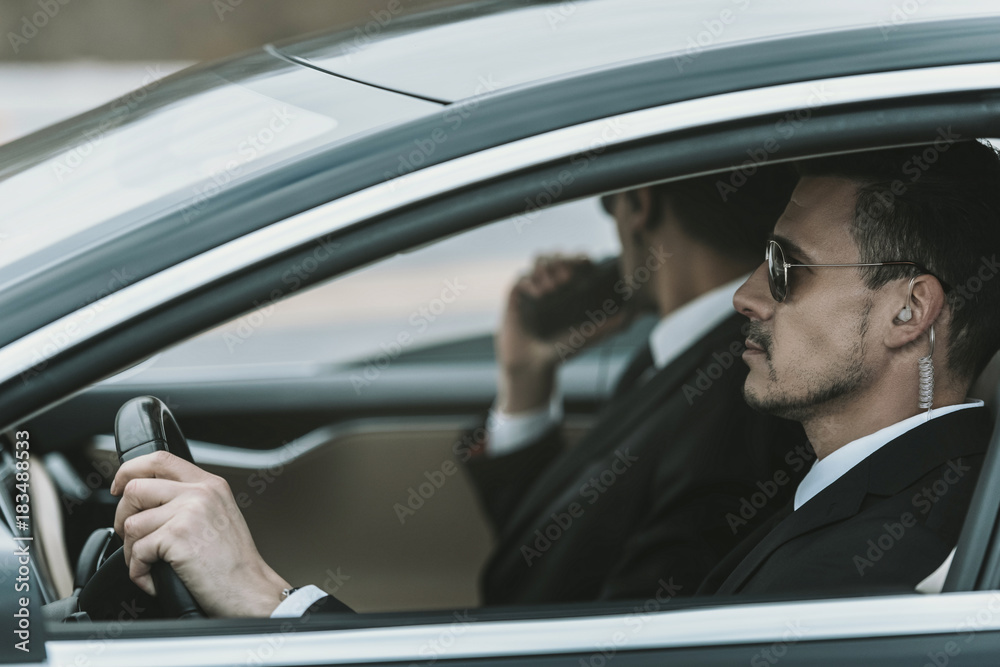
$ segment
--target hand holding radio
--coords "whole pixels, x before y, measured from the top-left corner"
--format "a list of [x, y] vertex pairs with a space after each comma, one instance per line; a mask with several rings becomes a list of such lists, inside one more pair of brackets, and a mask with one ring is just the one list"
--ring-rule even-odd
[[615, 288], [621, 281], [618, 258], [609, 258], [595, 262], [583, 256], [547, 255], [538, 258], [531, 270], [519, 279], [510, 292], [496, 344], [497, 356], [501, 371], [498, 406], [503, 412], [514, 413], [539, 408], [547, 404], [553, 388], [557, 366], [591, 344], [623, 328], [632, 318], [623, 297]]

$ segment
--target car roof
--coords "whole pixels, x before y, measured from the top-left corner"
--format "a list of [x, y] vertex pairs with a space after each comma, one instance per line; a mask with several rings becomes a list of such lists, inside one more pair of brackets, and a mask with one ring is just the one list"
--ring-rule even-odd
[[[0, 344], [6, 344], [91, 302], [126, 276], [131, 283], [290, 216], [420, 169], [532, 136], [640, 110], [727, 93], [878, 72], [1000, 62], [1000, 15], [992, 17], [910, 22], [885, 32], [874, 22], [865, 27], [706, 48], [678, 69], [671, 54], [637, 59], [517, 86], [451, 105], [426, 104], [386, 87], [323, 73], [316, 66], [284, 51], [320, 41], [329, 46], [332, 37], [305, 39], [288, 47], [268, 47], [221, 63], [193, 68], [164, 80], [126, 115], [131, 122], [168, 105], [187, 106], [192, 87], [198, 92], [202, 75], [227, 81], [255, 87], [269, 80], [261, 75], [276, 67], [287, 76], [310, 74], [311, 81], [295, 89], [322, 96], [308, 108], [340, 116], [353, 108], [354, 96], [334, 89], [354, 86], [369, 94], [382, 93], [387, 105], [418, 104], [425, 109], [340, 140], [312, 145], [307, 153], [278, 161], [257, 173], [219, 185], [214, 176], [176, 194], [182, 202], [162, 198], [110, 220], [108, 233], [73, 246], [76, 254], [43, 266], [39, 263], [0, 290], [0, 306], [19, 315], [0, 324]], [[121, 101], [4, 147], [5, 166], [19, 150], [33, 150], [53, 132], [69, 136], [73, 147], [89, 141], [87, 130], [127, 125], [115, 113]], [[808, 105], [813, 97], [827, 94], [821, 83], [798, 103]], [[202, 204], [192, 225], [188, 202]], [[617, 125], [606, 125], [608, 132], [618, 133]]]
[[532, 83], [625, 62], [677, 53], [674, 64], [681, 68], [704, 50], [726, 44], [771, 40], [785, 36], [827, 32], [858, 27], [878, 27], [886, 38], [904, 24], [949, 19], [1000, 15], [1000, 7], [991, 0], [952, 0], [946, 4], [920, 0], [845, 0], [835, 3], [776, 0], [570, 0], [555, 1], [495, 0], [400, 16], [401, 0], [394, 0], [363, 23], [344, 30], [277, 46], [282, 53], [312, 67], [365, 83], [437, 101], [451, 102], [497, 89]]

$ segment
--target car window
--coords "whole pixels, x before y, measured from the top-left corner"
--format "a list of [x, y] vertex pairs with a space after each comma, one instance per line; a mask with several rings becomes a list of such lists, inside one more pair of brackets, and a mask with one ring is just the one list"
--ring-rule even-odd
[[[260, 368], [274, 368], [310, 359], [316, 355], [333, 365], [346, 363], [385, 351], [384, 345], [401, 331], [409, 331], [414, 313], [430, 322], [418, 309], [423, 305], [429, 312], [434, 299], [439, 299], [441, 313], [433, 323], [442, 325], [441, 329], [425, 329], [427, 346], [461, 340], [491, 329], [485, 322], [477, 328], [467, 328], [466, 321], [473, 322], [476, 313], [485, 319], [492, 312], [494, 326], [504, 292], [502, 286], [496, 286], [492, 296], [470, 300], [470, 311], [444, 309], [446, 304], [441, 292], [457, 269], [471, 271], [470, 275], [503, 276], [509, 281], [519, 268], [523, 269], [537, 249], [546, 250], [555, 245], [562, 246], [565, 233], [555, 240], [536, 235], [545, 228], [538, 220], [525, 227], [523, 218], [513, 218], [386, 260], [315, 289], [297, 294], [280, 303], [294, 304], [301, 299], [303, 305], [290, 311], [291, 330], [306, 321], [310, 335], [297, 339], [280, 340], [282, 310], [279, 305], [262, 302], [256, 311], [226, 324], [186, 344], [173, 349], [122, 376], [112, 379], [119, 381], [155, 380], [157, 371], [168, 370], [175, 360], [172, 356], [190, 345], [191, 358], [178, 361], [173, 367], [177, 375], [189, 375], [195, 368], [206, 368], [213, 372], [228, 365], [245, 365]], [[342, 515], [371, 508], [400, 535], [416, 529], [420, 521], [432, 521], [435, 516], [442, 533], [467, 538], [450, 521], [455, 515], [437, 514], [433, 508], [454, 505], [447, 496], [460, 485], [458, 481], [447, 481], [440, 487], [435, 486], [435, 480], [457, 480], [459, 477], [443, 477], [445, 459], [436, 454], [429, 458], [411, 460], [402, 458], [406, 452], [400, 445], [418, 445], [424, 435], [414, 420], [404, 423], [392, 442], [358, 439], [352, 447], [329, 447], [331, 451], [339, 449], [348, 460], [360, 450], [378, 451], [380, 455], [366, 470], [378, 484], [358, 484], [358, 479], [352, 479], [360, 468], [343, 465], [320, 465], [316, 460], [302, 459], [299, 467], [311, 467], [315, 476], [312, 488], [323, 487], [340, 500], [334, 507], [342, 519], [341, 527], [353, 530], [354, 543], [370, 543], [372, 526]], [[441, 600], [442, 580], [429, 576], [422, 580], [412, 578], [409, 571], [391, 568], [385, 563], [376, 562], [387, 558], [390, 549], [373, 549], [367, 558], [354, 554], [356, 566], [343, 567], [338, 557], [327, 554], [313, 560], [309, 576], [296, 581], [311, 581], [354, 605], [360, 611], [398, 609], [399, 597], [406, 597], [412, 609], [427, 609], [426, 600]], [[248, 513], [270, 511], [272, 523], [285, 530], [275, 534], [286, 537], [261, 544], [268, 558], [282, 552], [287, 558], [298, 559], [317, 546], [294, 541], [294, 548], [289, 547], [289, 539], [307, 532], [291, 528], [296, 512], [286, 513], [284, 503], [299, 499], [307, 487], [292, 485], [292, 467], [280, 458], [264, 464], [254, 464], [238, 469], [234, 478], [238, 486], [230, 482], [241, 506], [247, 505]], [[361, 342], [344, 344], [348, 351], [343, 357], [337, 356], [342, 349], [321, 339], [326, 328], [340, 325], [332, 308], [327, 312], [325, 300], [307, 301], [327, 288], [331, 289], [331, 301], [344, 305], [344, 312], [360, 313], [373, 304], [394, 303], [394, 288], [412, 286], [415, 297], [403, 305], [379, 315], [371, 335]], [[499, 252], [496, 266], [480, 258], [496, 250], [496, 240], [510, 233], [516, 239], [544, 239], [537, 246], [522, 241], [520, 249], [525, 253], [510, 261], [511, 274], [504, 273], [506, 252]], [[640, 628], [647, 627], [647, 616], [637, 607], [634, 611], [625, 608], [622, 615], [611, 620], [630, 629], [629, 621], [637, 622]], [[613, 254], [613, 244], [576, 247], [578, 227], [571, 227], [573, 236], [569, 250], [585, 249], [598, 256], [606, 249]], [[716, 618], [703, 615], [692, 619], [706, 634], [716, 631]], [[394, 578], [377, 580], [372, 571], [362, 569], [364, 565], [381, 566], [395, 574]], [[434, 559], [426, 553], [401, 551], [405, 560], [425, 562]], [[595, 203], [590, 201], [558, 208], [551, 211], [569, 210], [573, 206], [588, 206], [596, 221], [601, 221]], [[350, 492], [359, 489], [386, 492], [373, 503], [374, 496], [352, 496]], [[473, 252], [475, 258], [449, 259], [441, 249], [451, 247], [458, 255]], [[378, 286], [384, 277], [385, 289], [361, 289], [365, 275]], [[438, 272], [435, 280], [416, 280], [414, 276], [428, 269]], [[180, 397], [180, 407], [197, 413], [203, 405], [192, 405], [189, 399]], [[274, 386], [268, 398], [277, 403], [283, 397], [284, 387]], [[354, 593], [364, 587], [383, 596], [363, 602], [366, 594]], [[474, 536], [477, 548], [488, 544], [490, 536], [481, 532]], [[434, 572], [448, 576], [450, 563], [439, 563]], [[264, 344], [270, 326], [276, 329], [270, 346]], [[447, 437], [452, 439], [461, 425], [452, 422]], [[309, 336], [318, 341], [315, 349], [301, 343]], [[390, 487], [386, 476], [403, 470]], [[663, 625], [656, 632], [663, 632], [673, 619], [663, 618]], [[297, 438], [288, 444], [293, 449], [305, 441]], [[847, 607], [839, 607], [840, 618], [851, 613]], [[777, 636], [787, 631], [782, 617]], [[409, 504], [412, 492], [417, 496], [411, 502], [421, 506], [414, 510]], [[613, 229], [605, 218], [608, 236], [613, 238]], [[426, 499], [421, 496], [421, 488], [432, 489]], [[247, 355], [234, 364], [228, 362], [242, 354]], [[477, 561], [467, 567], [467, 573], [474, 572]], [[333, 521], [331, 512], [323, 515], [324, 521]], [[203, 396], [219, 390], [209, 386]], [[351, 285], [355, 279], [355, 289], [344, 289], [342, 285]], [[798, 613], [799, 608], [789, 607], [788, 614]], [[346, 532], [333, 537], [345, 536], [340, 543], [348, 542]], [[787, 640], [779, 647], [783, 652], [789, 646]], [[457, 602], [454, 607], [471, 606], [465, 602]], [[414, 517], [407, 514], [405, 507], [417, 513]], [[478, 551], [472, 557], [484, 557], [484, 552]], [[661, 611], [661, 605], [644, 611]], [[448, 452], [453, 440], [445, 440]], [[214, 421], [219, 421], [218, 415], [208, 415]], [[743, 636], [756, 638], [763, 635], [748, 634]], [[469, 552], [460, 552], [459, 557], [469, 556]], [[254, 355], [240, 350], [256, 350]], [[816, 610], [817, 604], [812, 604], [807, 608]], [[396, 509], [397, 504], [405, 508], [401, 511]], [[461, 596], [447, 599], [452, 602]], [[677, 640], [680, 646], [685, 638]]]
[[169, 369], [172, 375], [190, 368], [199, 375], [211, 375], [214, 369], [258, 367], [264, 369], [293, 364], [303, 368], [354, 363], [403, 345], [406, 352], [492, 334], [497, 327], [507, 291], [520, 272], [526, 271], [535, 255], [551, 252], [580, 253], [596, 258], [618, 254], [618, 243], [613, 221], [602, 211], [596, 199], [589, 199], [502, 220], [395, 256], [299, 294], [293, 294], [310, 267], [303, 265], [299, 274], [290, 271], [282, 278], [293, 297], [261, 304], [258, 309], [173, 348], [141, 368], [152, 377]]
[[[454, 446], [476, 413], [489, 405], [496, 390], [493, 340], [510, 287], [542, 252], [582, 253], [594, 259], [619, 255], [616, 225], [597, 200], [590, 198], [501, 220], [400, 253], [307, 290], [298, 288], [303, 275], [316, 268], [305, 262], [283, 280], [288, 295], [204, 333], [96, 386], [93, 396], [149, 393], [161, 397], [175, 412], [186, 436], [191, 440], [196, 461], [227, 480], [263, 553], [291, 578], [342, 596], [356, 610], [366, 612], [474, 606], [478, 600], [476, 577], [489, 548], [490, 532], [467, 481], [456, 476]], [[614, 376], [611, 365], [628, 355], [631, 339], [623, 338], [612, 355], [596, 351], [564, 371], [569, 410], [600, 394]], [[318, 511], [327, 515], [327, 529], [306, 549], [284, 549], [284, 535], [306, 530]], [[113, 453], [113, 440], [97, 438], [79, 468], [88, 472]], [[425, 504], [409, 498], [429, 477], [441, 486]], [[111, 397], [103, 423], [109, 424], [121, 401]], [[398, 591], [384, 585], [390, 579], [408, 582]], [[424, 379], [414, 386], [413, 373]]]
[[87, 248], [109, 234], [138, 226], [162, 211], [179, 208], [188, 224], [197, 224], [207, 202], [240, 181], [264, 169], [375, 127], [438, 109], [438, 105], [362, 85], [302, 67], [286, 65], [268, 55], [260, 55], [255, 67], [238, 68], [222, 66], [150, 83], [96, 111], [47, 130], [30, 141], [15, 142], [0, 149], [0, 237], [0, 284], [18, 279], [29, 265], [31, 272]]

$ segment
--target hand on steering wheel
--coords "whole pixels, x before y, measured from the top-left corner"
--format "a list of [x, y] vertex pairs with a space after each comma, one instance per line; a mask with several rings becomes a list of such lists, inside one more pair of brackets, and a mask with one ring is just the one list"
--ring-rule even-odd
[[[280, 602], [282, 590], [291, 586], [269, 567], [259, 555], [244, 519], [225, 480], [202, 470], [192, 463], [162, 449], [129, 458], [128, 451], [145, 451], [148, 443], [183, 438], [165, 407], [166, 418], [158, 417], [162, 403], [154, 399], [139, 412], [140, 417], [128, 421], [133, 425], [148, 420], [153, 437], [143, 443], [141, 437], [124, 443], [123, 462], [111, 486], [112, 495], [122, 495], [115, 516], [115, 531], [124, 539], [124, 554], [132, 581], [148, 594], [173, 596], [186, 588], [209, 616], [268, 616]], [[172, 569], [183, 584], [178, 588], [156, 568]], [[124, 406], [119, 418], [119, 431], [127, 430], [121, 422]], [[182, 451], [188, 450], [184, 440]]]

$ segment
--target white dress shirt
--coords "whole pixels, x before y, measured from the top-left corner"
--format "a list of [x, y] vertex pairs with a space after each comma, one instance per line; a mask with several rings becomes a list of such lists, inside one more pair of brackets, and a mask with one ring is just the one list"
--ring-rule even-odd
[[[745, 282], [748, 276], [743, 277], [716, 288], [688, 302], [660, 320], [649, 334], [649, 343], [656, 370], [662, 369], [728, 317], [734, 314], [732, 302], [735, 291]], [[535, 441], [549, 429], [563, 420], [563, 399], [557, 383], [548, 407], [514, 414], [506, 414], [493, 406], [487, 419], [488, 444], [486, 452], [488, 456], [498, 456], [519, 450]]]
[[971, 400], [964, 403], [947, 406], [918, 414], [848, 443], [815, 463], [799, 484], [794, 497], [794, 511], [798, 509], [862, 461], [886, 444], [927, 421], [959, 410], [984, 406], [983, 400]]
[[270, 618], [283, 618], [300, 617], [317, 601], [322, 598], [327, 596], [327, 593], [318, 587], [312, 585], [308, 585], [297, 590], [282, 601], [272, 613]]

